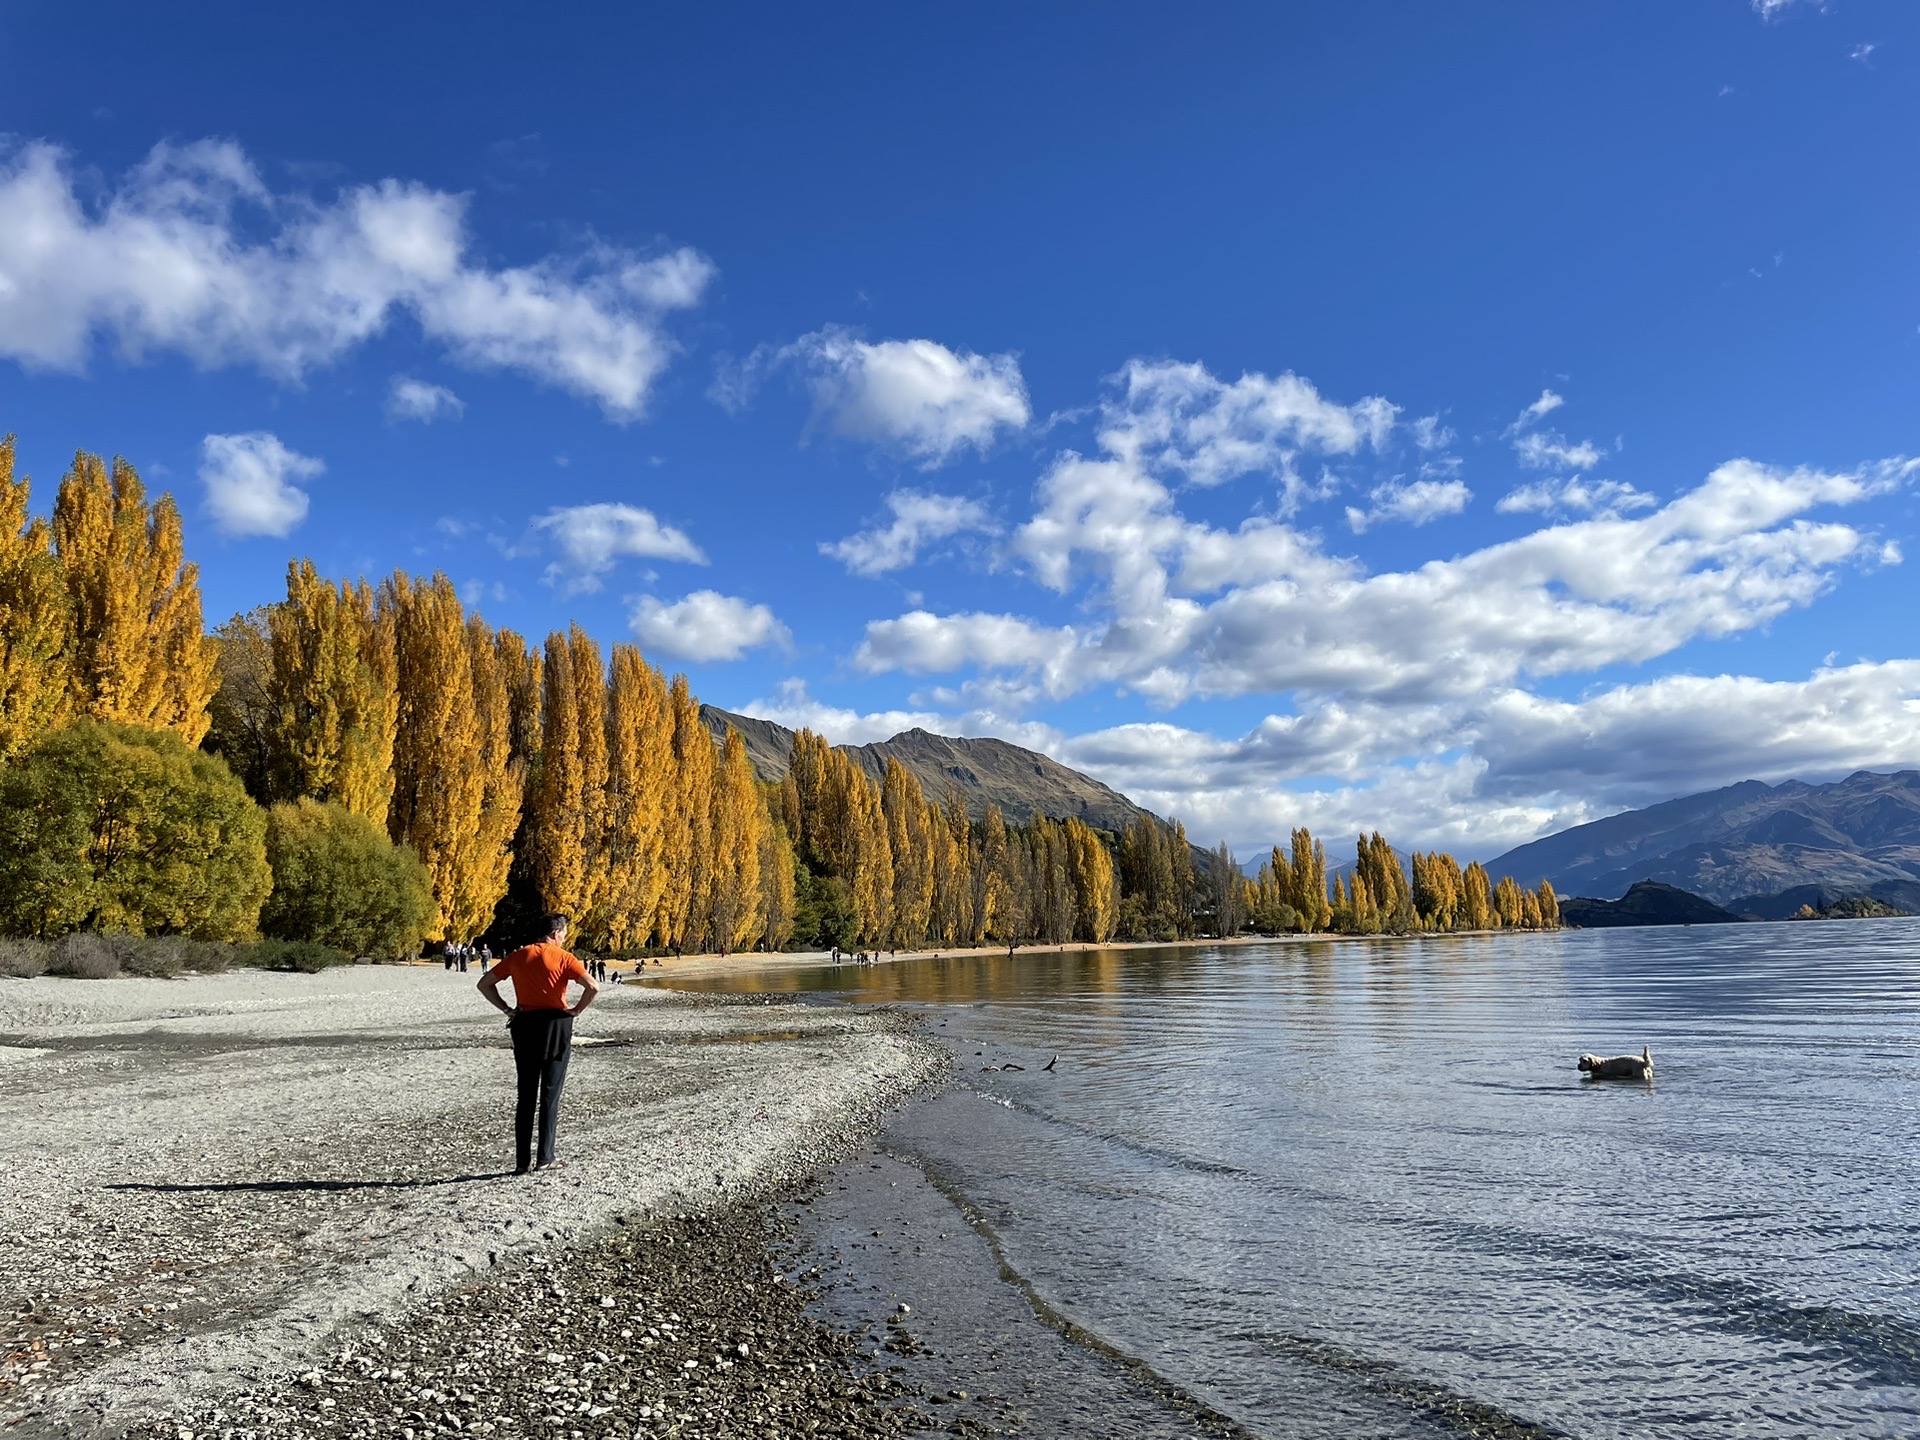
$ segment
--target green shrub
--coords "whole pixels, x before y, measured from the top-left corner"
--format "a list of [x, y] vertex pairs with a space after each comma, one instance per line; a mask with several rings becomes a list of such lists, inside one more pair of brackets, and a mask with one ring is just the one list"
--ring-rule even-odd
[[266, 848], [275, 886], [259, 917], [262, 934], [279, 939], [313, 941], [354, 954], [386, 959], [416, 955], [435, 910], [425, 869], [411, 848], [395, 845], [374, 823], [338, 805], [305, 800], [274, 806], [268, 817]]
[[265, 940], [234, 948], [233, 964], [252, 968], [313, 973], [335, 966], [352, 963], [353, 957], [331, 946], [309, 941], [291, 940]]
[[206, 941], [250, 938], [271, 883], [265, 852], [265, 817], [220, 760], [194, 750], [172, 733], [82, 719], [42, 737], [0, 773], [0, 831], [10, 842], [0, 849], [0, 930], [49, 939], [78, 931], [185, 935]]

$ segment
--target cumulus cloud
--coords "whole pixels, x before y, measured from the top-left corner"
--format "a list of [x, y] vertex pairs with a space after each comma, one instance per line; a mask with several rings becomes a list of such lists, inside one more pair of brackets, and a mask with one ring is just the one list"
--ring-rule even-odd
[[330, 199], [270, 191], [243, 150], [229, 142], [203, 141], [181, 146], [163, 143], [99, 199], [83, 198], [63, 151], [49, 143], [25, 143], [0, 157], [0, 296], [0, 353], [32, 368], [80, 372], [103, 336], [132, 361], [154, 351], [178, 352], [204, 368], [246, 364], [292, 382], [384, 331], [398, 314], [410, 314], [424, 336], [464, 365], [516, 371], [598, 403], [612, 419], [635, 419], [675, 348], [662, 323], [667, 312], [695, 304], [714, 273], [711, 263], [691, 249], [652, 257], [600, 243], [512, 268], [491, 266], [473, 255], [463, 197], [395, 178], [346, 188]]
[[[1053, 697], [1105, 683], [1127, 687], [1168, 704], [1192, 696], [1297, 691], [1417, 698], [1475, 692], [1514, 681], [1650, 660], [1691, 641], [1748, 632], [1826, 592], [1843, 565], [1892, 563], [1898, 556], [1853, 526], [1805, 518], [1815, 508], [1852, 504], [1906, 483], [1918, 462], [1892, 461], [1841, 473], [1779, 469], [1740, 459], [1720, 466], [1693, 490], [1639, 518], [1600, 516], [1562, 524], [1411, 571], [1370, 574], [1324, 555], [1308, 536], [1255, 520], [1230, 533], [1185, 520], [1153, 478], [1126, 464], [1068, 455], [1040, 482], [1040, 510], [1013, 542], [1043, 583], [1067, 590], [1079, 556], [1104, 584], [1089, 602], [1105, 619], [1080, 627], [1044, 627], [1012, 615], [936, 615], [925, 610], [871, 625], [854, 660], [865, 669], [939, 673], [967, 668], [1024, 668]], [[1189, 554], [1230, 583], [1210, 602], [1184, 581]]]
[[1564, 701], [1506, 687], [1469, 700], [1409, 706], [1327, 699], [1309, 702], [1290, 714], [1272, 715], [1242, 734], [1223, 735], [1163, 722], [1136, 723], [1045, 742], [1039, 748], [1182, 821], [1196, 837], [1227, 838], [1244, 857], [1304, 823], [1345, 851], [1354, 832], [1384, 825], [1401, 848], [1442, 846], [1483, 858], [1552, 830], [1617, 811], [1748, 779], [1832, 778], [1860, 769], [1898, 769], [1920, 764], [1920, 659], [1822, 668], [1803, 680], [1767, 680], [1737, 675], [1675, 675]]
[[748, 650], [769, 645], [787, 646], [791, 635], [766, 605], [702, 589], [669, 604], [651, 596], [640, 597], [630, 613], [631, 629], [645, 648], [695, 662], [718, 662], [740, 659]]
[[1374, 488], [1369, 495], [1370, 505], [1364, 509], [1350, 506], [1345, 510], [1349, 526], [1356, 533], [1361, 533], [1371, 526], [1386, 521], [1401, 521], [1417, 527], [1464, 510], [1471, 499], [1472, 492], [1462, 481], [1425, 479], [1410, 481], [1396, 479]]
[[553, 509], [532, 521], [533, 530], [550, 538], [561, 553], [545, 571], [546, 582], [572, 593], [598, 591], [603, 577], [622, 558], [657, 559], [707, 565], [707, 556], [683, 531], [660, 522], [650, 510], [626, 504], [605, 502]]
[[294, 482], [319, 476], [326, 468], [321, 460], [293, 451], [268, 431], [205, 435], [199, 474], [204, 486], [206, 508], [221, 533], [234, 537], [287, 535], [306, 518], [310, 503], [308, 494]]
[[387, 406], [388, 418], [395, 420], [410, 420], [428, 423], [443, 417], [457, 418], [464, 413], [465, 404], [450, 388], [396, 374], [390, 384]]
[[856, 533], [836, 542], [822, 542], [820, 552], [841, 561], [853, 574], [871, 577], [911, 566], [925, 546], [967, 532], [990, 532], [997, 528], [983, 503], [962, 497], [901, 489], [884, 497], [893, 519], [887, 524]]
[[1289, 372], [1274, 377], [1252, 372], [1224, 383], [1200, 364], [1134, 360], [1116, 376], [1116, 393], [1103, 409], [1100, 443], [1112, 455], [1146, 470], [1176, 473], [1195, 486], [1215, 486], [1251, 472], [1278, 476], [1291, 492], [1299, 486], [1293, 467], [1302, 454], [1349, 456], [1365, 448], [1380, 450], [1393, 427], [1398, 408], [1377, 395], [1346, 406], [1324, 398], [1310, 381]]
[[902, 453], [930, 469], [943, 465], [968, 448], [984, 454], [1003, 432], [1022, 430], [1031, 420], [1030, 399], [1015, 355], [985, 355], [953, 349], [929, 339], [866, 341], [842, 327], [828, 327], [748, 362], [745, 371], [717, 382], [716, 398], [735, 408], [744, 401], [758, 369], [793, 365], [806, 376], [818, 420], [847, 437]]

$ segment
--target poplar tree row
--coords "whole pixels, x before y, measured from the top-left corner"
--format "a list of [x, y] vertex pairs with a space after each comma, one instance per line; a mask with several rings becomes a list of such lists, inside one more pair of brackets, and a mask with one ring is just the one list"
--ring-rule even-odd
[[878, 785], [851, 757], [808, 729], [797, 733], [778, 793], [779, 811], [802, 868], [807, 938], [826, 943], [896, 949], [1024, 943], [1103, 942], [1113, 936], [1119, 908], [1119, 886], [1111, 856], [1100, 835], [1078, 819], [1057, 821], [1038, 816], [1024, 828], [1010, 830], [997, 806], [988, 806], [980, 822], [971, 821], [964, 795], [952, 785], [940, 801], [928, 801], [919, 782], [897, 759], [889, 757]]
[[1328, 931], [1356, 935], [1508, 929], [1556, 929], [1560, 923], [1558, 902], [1550, 882], [1544, 880], [1537, 891], [1522, 889], [1510, 875], [1495, 883], [1477, 860], [1462, 868], [1453, 856], [1440, 852], [1412, 853], [1410, 877], [1380, 832], [1359, 836], [1351, 876], [1335, 876], [1331, 894], [1327, 893], [1325, 849], [1306, 829], [1295, 829], [1287, 852], [1276, 846], [1248, 886], [1247, 907], [1256, 929], [1270, 933]]

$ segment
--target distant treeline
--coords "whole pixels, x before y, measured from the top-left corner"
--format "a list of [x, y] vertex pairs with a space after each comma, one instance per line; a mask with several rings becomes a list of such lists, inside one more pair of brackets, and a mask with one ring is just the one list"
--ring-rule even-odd
[[373, 954], [412, 954], [423, 941], [519, 940], [542, 908], [574, 915], [580, 944], [602, 952], [776, 949], [792, 945], [903, 949], [1317, 931], [1359, 934], [1558, 925], [1552, 889], [1531, 893], [1443, 855], [1414, 855], [1411, 879], [1380, 835], [1362, 838], [1355, 870], [1328, 887], [1324, 848], [1301, 829], [1249, 881], [1226, 849], [1196, 853], [1181, 827], [1143, 817], [1118, 836], [1071, 819], [1010, 825], [995, 807], [974, 818], [957, 786], [933, 800], [895, 759], [878, 783], [818, 735], [801, 731], [779, 784], [759, 782], [737, 732], [716, 745], [683, 675], [668, 679], [629, 644], [602, 650], [576, 625], [537, 646], [468, 612], [446, 575], [332, 583], [304, 559], [289, 563], [285, 598], [204, 632], [196, 567], [183, 561], [179, 516], [168, 495], [150, 503], [132, 466], [80, 453], [62, 482], [50, 524], [28, 520], [28, 481], [14, 478], [12, 437], [0, 444], [0, 819], [11, 839], [0, 859], [0, 931], [44, 937], [91, 930], [237, 941], [262, 933]]

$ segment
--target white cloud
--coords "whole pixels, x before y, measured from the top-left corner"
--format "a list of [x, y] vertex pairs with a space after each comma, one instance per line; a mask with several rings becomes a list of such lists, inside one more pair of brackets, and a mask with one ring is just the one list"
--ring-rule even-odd
[[1356, 832], [1381, 826], [1400, 849], [1440, 847], [1483, 858], [1551, 831], [1618, 811], [1749, 779], [1819, 778], [1920, 765], [1920, 659], [1821, 668], [1805, 680], [1682, 675], [1612, 688], [1580, 700], [1557, 700], [1506, 687], [1470, 700], [1409, 707], [1316, 700], [1292, 714], [1269, 716], [1243, 735], [1223, 736], [1158, 721], [1045, 740], [1039, 747], [1164, 814], [1180, 817], [1197, 838], [1225, 837], [1244, 858], [1305, 823], [1344, 857]]
[[839, 560], [854, 574], [871, 577], [906, 567], [915, 561], [923, 547], [964, 532], [992, 532], [996, 527], [984, 504], [967, 498], [901, 489], [888, 494], [884, 500], [893, 517], [889, 524], [856, 533], [839, 541], [821, 543], [820, 552]]
[[324, 462], [289, 449], [274, 435], [265, 431], [234, 434], [209, 434], [204, 437], [199, 474], [205, 488], [205, 506], [220, 531], [229, 536], [285, 536], [301, 523], [309, 512], [309, 495], [293, 482], [314, 477], [324, 472]]
[[779, 623], [768, 606], [702, 589], [670, 604], [648, 595], [637, 600], [630, 614], [632, 630], [646, 648], [698, 663], [737, 660], [748, 650], [768, 645], [787, 646], [791, 639], [786, 627]]
[[[808, 375], [817, 416], [843, 436], [903, 452], [926, 468], [941, 466], [969, 447], [984, 454], [1003, 431], [1022, 430], [1032, 418], [1027, 390], [1014, 354], [983, 355], [951, 349], [928, 338], [866, 342], [843, 328], [830, 327], [801, 338], [762, 363], [799, 365]], [[716, 397], [737, 405], [751, 383], [751, 372]]]
[[386, 409], [391, 420], [412, 420], [429, 423], [444, 416], [457, 418], [464, 413], [465, 403], [449, 388], [401, 375], [392, 377]]
[[1850, 58], [1856, 62], [1866, 63], [1879, 46], [1873, 42], [1866, 42], [1858, 45], [1850, 52]]
[[1531, 426], [1565, 404], [1564, 397], [1550, 389], [1543, 389], [1541, 395], [1524, 409], [1509, 429], [1509, 435]]
[[533, 520], [533, 529], [550, 537], [561, 553], [545, 572], [546, 583], [563, 587], [569, 594], [601, 589], [601, 578], [622, 558], [660, 559], [697, 564], [709, 563], [705, 554], [682, 530], [661, 523], [651, 511], [622, 503], [600, 503], [557, 508]]
[[1824, 13], [1827, 8], [1827, 0], [1751, 0], [1752, 9], [1766, 22], [1773, 21], [1798, 4], [1807, 3], [1813, 8]]
[[[1693, 640], [1748, 632], [1826, 592], [1841, 567], [1892, 562], [1878, 540], [1847, 525], [1803, 518], [1816, 507], [1851, 504], [1902, 485], [1919, 466], [1898, 460], [1837, 474], [1728, 461], [1694, 489], [1638, 519], [1603, 516], [1566, 523], [1410, 571], [1367, 575], [1286, 527], [1253, 520], [1231, 533], [1185, 521], [1157, 481], [1118, 461], [1092, 461], [1068, 454], [1040, 482], [1040, 512], [1014, 539], [1040, 580], [1064, 592], [1072, 582], [1072, 558], [1086, 554], [1105, 584], [1087, 603], [1106, 618], [1082, 627], [1045, 627], [1013, 615], [915, 613], [870, 625], [855, 662], [869, 671], [1020, 670], [1056, 698], [1102, 683], [1127, 687], [1167, 704], [1193, 696], [1296, 691], [1415, 698], [1475, 693], [1526, 676], [1557, 675], [1653, 659]], [[1202, 603], [1188, 568], [1210, 581], [1232, 578], [1219, 598]]]
[[1425, 451], [1442, 449], [1451, 444], [1456, 437], [1451, 429], [1443, 425], [1439, 413], [1417, 418], [1410, 427], [1412, 437], [1418, 449]]
[[1417, 527], [1465, 510], [1473, 492], [1461, 481], [1424, 479], [1408, 482], [1396, 479], [1374, 488], [1369, 495], [1370, 505], [1364, 510], [1351, 506], [1345, 511], [1349, 526], [1356, 533], [1363, 533], [1369, 526], [1386, 521], [1403, 521]]
[[1213, 486], [1253, 472], [1280, 477], [1292, 499], [1298, 484], [1293, 465], [1304, 454], [1346, 456], [1368, 447], [1380, 450], [1393, 426], [1398, 409], [1381, 397], [1368, 397], [1349, 406], [1324, 399], [1310, 381], [1288, 372], [1275, 377], [1250, 372], [1227, 384], [1198, 364], [1133, 360], [1117, 375], [1117, 395], [1104, 406], [1099, 442], [1110, 454], [1147, 470], [1179, 472], [1192, 485]]
[[1534, 469], [1586, 470], [1598, 465], [1605, 454], [1590, 441], [1571, 442], [1556, 432], [1522, 434], [1515, 438], [1514, 449], [1523, 466]]
[[425, 336], [465, 365], [514, 370], [596, 402], [615, 420], [637, 418], [675, 347], [662, 326], [665, 313], [694, 304], [714, 272], [710, 262], [689, 249], [654, 258], [601, 243], [518, 267], [494, 268], [472, 256], [463, 197], [395, 179], [346, 188], [330, 200], [270, 192], [243, 151], [229, 142], [203, 141], [184, 146], [163, 143], [100, 200], [82, 199], [62, 150], [40, 141], [16, 147], [0, 162], [0, 353], [32, 368], [82, 372], [100, 336], [108, 337], [130, 361], [152, 351], [174, 351], [207, 368], [247, 364], [292, 382], [385, 330], [396, 313], [410, 313]]
[[1608, 517], [1657, 506], [1659, 499], [1627, 483], [1610, 480], [1589, 481], [1579, 475], [1563, 479], [1549, 479], [1516, 488], [1496, 502], [1496, 509], [1503, 513], [1577, 513]]

